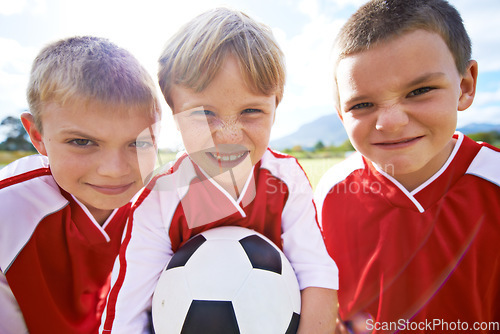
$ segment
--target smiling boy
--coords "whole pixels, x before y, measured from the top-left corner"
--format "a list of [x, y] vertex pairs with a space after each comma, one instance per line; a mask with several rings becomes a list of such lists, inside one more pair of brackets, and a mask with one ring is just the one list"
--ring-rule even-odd
[[494, 332], [500, 330], [500, 205], [500, 152], [489, 144], [475, 142], [456, 131], [457, 112], [467, 109], [474, 99], [478, 67], [477, 62], [471, 59], [471, 45], [459, 13], [445, 0], [373, 0], [364, 5], [348, 21], [337, 36], [335, 72], [337, 112], [357, 153], [326, 173], [318, 186], [316, 201], [328, 251], [338, 265], [340, 274], [339, 305], [340, 318], [345, 322], [338, 329], [361, 328], [366, 332], [383, 333], [411, 331], [415, 324], [432, 323], [434, 327], [420, 327], [419, 333], [453, 332], [453, 325], [460, 321], [472, 327], [474, 323], [490, 323], [494, 325], [483, 332]]
[[[303, 171], [294, 158], [275, 152], [267, 147], [277, 107], [282, 98], [285, 79], [283, 55], [269, 29], [241, 12], [219, 8], [204, 13], [192, 20], [171, 38], [160, 58], [159, 82], [164, 96], [172, 110], [188, 153], [180, 157], [169, 171], [162, 173], [150, 183], [134, 204], [133, 213], [117, 263], [113, 270], [113, 284], [109, 295], [101, 331], [105, 333], [146, 333], [151, 330], [150, 317], [153, 292], [160, 276], [175, 251], [196, 234], [214, 227], [232, 225], [253, 229], [265, 235], [280, 247], [291, 262], [298, 279], [302, 297], [299, 333], [331, 333], [335, 327], [336, 307], [337, 268], [327, 253], [316, 219], [311, 187]], [[256, 333], [269, 332], [269, 327], [255, 319]], [[218, 333], [217, 329], [204, 324], [204, 333]]]
[[129, 52], [104, 39], [95, 37], [75, 37], [54, 42], [43, 49], [34, 61], [28, 88], [28, 100], [31, 113], [21, 114], [22, 122], [39, 154], [17, 160], [1, 170], [0, 193], [0, 303], [0, 333], [97, 333], [105, 297], [109, 289], [109, 278], [114, 260], [118, 252], [132, 197], [143, 187], [143, 181], [153, 170], [156, 157], [154, 126], [161, 116], [154, 83], [146, 71]]

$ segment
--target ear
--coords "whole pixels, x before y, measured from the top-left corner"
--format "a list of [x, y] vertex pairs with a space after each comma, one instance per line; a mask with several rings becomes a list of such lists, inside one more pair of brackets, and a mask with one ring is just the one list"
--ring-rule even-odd
[[475, 60], [471, 60], [466, 71], [462, 76], [460, 86], [461, 92], [460, 97], [458, 103], [458, 110], [462, 111], [468, 108], [472, 103], [474, 99], [476, 91], [477, 78], [478, 74], [478, 65]]
[[342, 123], [343, 123], [343, 119], [341, 111], [340, 111], [339, 107], [335, 107], [335, 108], [337, 112], [337, 114]]
[[21, 121], [25, 129], [29, 136], [32, 143], [39, 153], [46, 156], [47, 154], [43, 140], [42, 135], [35, 124], [33, 115], [27, 112], [21, 114]]

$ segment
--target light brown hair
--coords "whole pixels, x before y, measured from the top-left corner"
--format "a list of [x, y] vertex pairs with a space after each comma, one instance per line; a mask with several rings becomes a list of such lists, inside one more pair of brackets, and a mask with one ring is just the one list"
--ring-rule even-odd
[[126, 50], [117, 46], [106, 39], [92, 36], [82, 36], [63, 39], [50, 44], [40, 51], [33, 63], [27, 91], [27, 96], [29, 107], [39, 131], [42, 131], [42, 110], [44, 104], [54, 102], [62, 105], [75, 100], [87, 102], [94, 100], [104, 103], [144, 107], [152, 113], [160, 113], [160, 107], [156, 91], [156, 87], [150, 75], [132, 54]]
[[200, 92], [208, 85], [215, 76], [228, 55], [232, 55], [237, 58], [242, 72], [250, 88], [265, 95], [276, 95], [278, 104], [282, 99], [285, 82], [285, 69], [283, 53], [276, 42], [270, 29], [265, 25], [258, 23], [242, 12], [225, 8], [217, 8], [199, 15], [182, 27], [168, 42], [159, 59], [159, 85], [168, 104], [172, 107], [170, 92], [173, 85], [180, 85]]

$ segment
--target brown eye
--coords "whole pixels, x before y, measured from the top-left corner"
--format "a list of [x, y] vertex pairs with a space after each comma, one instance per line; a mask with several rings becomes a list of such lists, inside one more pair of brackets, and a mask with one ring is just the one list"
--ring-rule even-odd
[[364, 102], [365, 103], [360, 103], [355, 105], [351, 108], [348, 110], [354, 110], [367, 108], [373, 106], [373, 104], [372, 103]]
[[75, 145], [76, 146], [91, 146], [89, 145], [93, 144], [91, 140], [85, 139], [74, 139], [70, 141], [70, 143]]
[[434, 89], [430, 87], [421, 87], [423, 88], [419, 88], [415, 90], [414, 90], [407, 95], [409, 96], [416, 96], [424, 94]]

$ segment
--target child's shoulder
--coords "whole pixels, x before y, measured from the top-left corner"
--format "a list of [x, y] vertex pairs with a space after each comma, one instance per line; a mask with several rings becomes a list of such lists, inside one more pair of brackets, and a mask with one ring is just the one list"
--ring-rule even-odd
[[365, 165], [364, 159], [360, 153], [354, 152], [348, 157], [342, 161], [329, 168], [325, 174], [321, 178], [319, 182], [317, 188], [319, 192], [321, 188], [328, 191], [334, 186], [344, 180], [350, 175], [357, 170], [361, 170], [366, 168], [366, 163]]
[[26, 214], [32, 207], [38, 211], [47, 211], [54, 206], [49, 203], [56, 203], [56, 207], [63, 203], [67, 203], [67, 200], [61, 195], [60, 189], [52, 175], [49, 166], [47, 157], [39, 155], [33, 155], [19, 159], [4, 167], [0, 172], [0, 212], [11, 211], [13, 212], [19, 210], [21, 214]]
[[155, 176], [148, 183], [147, 188], [151, 189], [161, 187], [166, 188], [163, 190], [169, 189], [173, 190], [178, 188], [179, 186], [184, 187], [190, 184], [193, 178], [197, 178], [197, 173], [195, 165], [186, 153], [182, 153], [177, 155], [175, 160], [166, 163], [159, 167], [155, 172]]
[[33, 155], [22, 158], [4, 167], [0, 172], [0, 214], [3, 212], [19, 212], [20, 215], [26, 215], [30, 211], [37, 211], [44, 212], [52, 210], [54, 206], [59, 207], [68, 202], [62, 195], [60, 189], [52, 175], [49, 166], [47, 157], [39, 155]]
[[300, 168], [300, 165], [296, 157], [278, 151], [268, 147], [266, 151], [260, 161], [260, 168], [270, 169], [275, 170], [290, 168]]
[[42, 219], [66, 206], [68, 202], [62, 195], [58, 186], [51, 174], [46, 158], [36, 155], [20, 159], [2, 169], [1, 173], [0, 188], [0, 223], [0, 268], [6, 269], [19, 251], [31, 236], [35, 228]]
[[0, 184], [5, 184], [7, 179], [17, 178], [18, 181], [33, 178], [42, 175], [46, 174], [50, 174], [49, 165], [47, 157], [39, 154], [34, 154], [16, 160], [7, 165], [0, 170]]
[[500, 166], [500, 149], [486, 143], [474, 143], [480, 146], [479, 150], [470, 164], [467, 170], [466, 174], [474, 175], [497, 185], [500, 186], [500, 169], [497, 167]]

